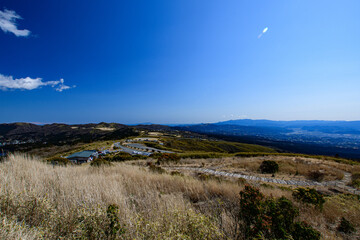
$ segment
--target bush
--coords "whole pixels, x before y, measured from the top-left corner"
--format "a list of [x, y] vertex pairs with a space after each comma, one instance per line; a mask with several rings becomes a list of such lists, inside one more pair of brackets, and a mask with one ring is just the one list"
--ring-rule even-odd
[[152, 164], [150, 165], [149, 166], [149, 170], [152, 172], [162, 174], [166, 172], [164, 169], [159, 166], [156, 166]]
[[269, 232], [270, 228], [269, 222], [271, 218], [265, 215], [264, 195], [256, 188], [249, 186], [251, 185], [246, 185], [244, 190], [240, 192], [240, 209], [239, 216], [242, 221], [242, 231], [246, 239], [252, 239], [259, 235], [259, 234], [263, 234]]
[[262, 162], [259, 169], [261, 173], [268, 173], [273, 174], [277, 172], [278, 172], [279, 166], [275, 161], [267, 160], [266, 160]]
[[325, 201], [322, 195], [318, 193], [315, 189], [311, 188], [297, 188], [293, 193], [294, 198], [295, 198], [305, 203], [313, 204], [321, 210], [322, 210]]
[[149, 158], [149, 156], [138, 154], [134, 155], [132, 155], [132, 160], [147, 159]]
[[308, 223], [304, 222], [297, 222], [299, 223], [295, 223], [294, 228], [293, 240], [319, 240], [321, 237], [321, 233], [311, 227]]
[[354, 226], [346, 219], [343, 216], [340, 222], [338, 227], [337, 228], [338, 231], [341, 232], [348, 234], [353, 233], [355, 230]]
[[284, 197], [277, 199], [271, 198], [267, 198], [256, 188], [246, 185], [244, 190], [240, 192], [240, 207], [239, 218], [241, 221], [240, 225], [245, 239], [256, 239], [260, 236], [266, 239], [308, 239], [315, 240], [320, 239], [320, 233], [311, 227], [311, 226], [304, 223], [295, 222], [295, 220], [299, 215], [299, 210], [294, 206], [292, 202]]
[[277, 200], [271, 199], [267, 200], [266, 204], [268, 208], [267, 211], [267, 215], [271, 217], [271, 229], [272, 235], [276, 237], [276, 239], [287, 239], [290, 234], [294, 231], [294, 226], [293, 228], [295, 218], [299, 215], [299, 211], [292, 203], [292, 202], [284, 197], [282, 197]]
[[318, 171], [311, 171], [308, 175], [309, 179], [311, 179], [311, 180], [320, 182], [324, 179], [325, 175], [326, 174], [322, 172], [317, 170]]
[[177, 171], [172, 171], [171, 170], [170, 175], [175, 176], [184, 176], [181, 172]]
[[157, 164], [165, 163], [170, 162], [174, 162], [176, 163], [180, 161], [180, 157], [177, 154], [173, 153], [159, 153], [157, 154], [153, 154], [150, 156], [156, 159], [157, 159]]
[[55, 165], [66, 165], [71, 163], [67, 158], [59, 157], [54, 157], [47, 159], [48, 162]]
[[115, 155], [111, 156], [107, 156], [103, 159], [106, 159], [108, 161], [113, 161], [117, 162], [129, 160], [132, 160], [132, 155], [128, 153], [122, 152], [120, 152]]
[[112, 204], [108, 206], [107, 211], [107, 216], [109, 223], [107, 227], [107, 229], [105, 229], [105, 233], [109, 240], [110, 239], [116, 239], [118, 235], [124, 234], [125, 232], [125, 228], [124, 228], [120, 225], [120, 221], [118, 215], [119, 208], [117, 205], [113, 204]]
[[360, 188], [360, 172], [355, 172], [357, 173], [353, 173], [352, 176], [352, 180], [350, 185], [354, 187]]
[[112, 163], [104, 159], [100, 158], [94, 160], [89, 164], [94, 167], [106, 166], [110, 166], [111, 164]]
[[200, 180], [202, 181], [215, 180], [219, 182], [223, 181], [222, 180], [221, 177], [216, 176], [208, 174], [202, 173], [198, 173], [197, 176], [199, 179]]

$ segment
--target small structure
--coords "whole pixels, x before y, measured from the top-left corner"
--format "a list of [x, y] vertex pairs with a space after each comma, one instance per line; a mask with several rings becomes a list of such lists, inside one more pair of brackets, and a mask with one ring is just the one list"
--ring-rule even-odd
[[78, 152], [70, 155], [66, 158], [69, 160], [73, 163], [80, 164], [84, 163], [89, 162], [97, 158], [98, 156], [98, 152], [95, 150], [85, 150], [87, 151]]

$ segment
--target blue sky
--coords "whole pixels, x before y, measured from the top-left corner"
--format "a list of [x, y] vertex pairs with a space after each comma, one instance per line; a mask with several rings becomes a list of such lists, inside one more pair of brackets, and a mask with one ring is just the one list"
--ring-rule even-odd
[[55, 122], [76, 123], [99, 122], [139, 123], [143, 122], [166, 123], [188, 123], [211, 122], [242, 118], [285, 120], [306, 119], [339, 120], [360, 120], [360, 1], [306, 1], [265, 1], [216, 1], [164, 0], [160, 1], [76, 0], [69, 1], [3, 0], [0, 4], [0, 106], [2, 111], [0, 122]]

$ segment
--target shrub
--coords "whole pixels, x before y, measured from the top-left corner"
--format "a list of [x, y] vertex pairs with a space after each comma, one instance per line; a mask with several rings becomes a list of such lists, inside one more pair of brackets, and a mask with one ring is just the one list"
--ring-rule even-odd
[[243, 178], [238, 178], [236, 182], [240, 185], [245, 185], [247, 182], [247, 180]]
[[48, 162], [55, 165], [66, 165], [71, 163], [67, 158], [59, 157], [54, 157], [47, 159]]
[[219, 182], [221, 182], [221, 178], [217, 176], [212, 175], [203, 173], [198, 173], [197, 176], [200, 180], [205, 181], [211, 180], [215, 180]]
[[322, 172], [317, 170], [318, 171], [311, 171], [308, 175], [309, 179], [311, 179], [311, 180], [320, 182], [324, 179], [325, 175], [326, 174]]
[[262, 162], [259, 169], [261, 173], [268, 173], [273, 174], [277, 172], [278, 172], [279, 166], [275, 161], [267, 160], [266, 160]]
[[277, 199], [271, 198], [267, 198], [256, 188], [246, 185], [244, 190], [240, 192], [240, 207], [239, 218], [241, 221], [242, 232], [245, 239], [256, 239], [260, 236], [265, 239], [308, 239], [315, 240], [320, 239], [320, 233], [311, 227], [311, 226], [304, 223], [295, 222], [295, 218], [299, 216], [299, 210], [294, 206], [292, 202], [284, 197]]
[[181, 172], [177, 171], [172, 171], [171, 170], [170, 175], [175, 176], [184, 176]]
[[357, 173], [353, 173], [352, 176], [352, 180], [350, 185], [354, 187], [360, 188], [360, 172], [355, 172]]
[[106, 156], [105, 159], [109, 161], [119, 161], [132, 160], [132, 155], [128, 153], [122, 152], [120, 152], [115, 155], [111, 156]]
[[106, 228], [105, 233], [109, 240], [110, 239], [116, 239], [117, 235], [120, 235], [125, 233], [125, 228], [122, 227], [118, 216], [118, 212], [119, 208], [117, 205], [113, 204], [112, 204], [108, 206], [107, 211], [107, 217], [109, 221], [109, 223], [107, 229]]
[[240, 207], [239, 218], [243, 221], [242, 226], [242, 231], [246, 239], [252, 239], [261, 234], [270, 230], [270, 226], [269, 222], [271, 219], [265, 215], [264, 196], [258, 189], [250, 186], [251, 185], [246, 185], [244, 190], [240, 192]]
[[156, 158], [158, 164], [163, 163], [171, 162], [175, 162], [175, 163], [180, 161], [180, 157], [177, 154], [173, 153], [161, 153], [159, 154], [152, 154], [151, 157]]
[[341, 232], [348, 234], [353, 233], [355, 230], [354, 226], [346, 219], [343, 216], [340, 222], [338, 227], [337, 228], [338, 231]]
[[89, 164], [94, 167], [106, 166], [110, 166], [111, 164], [112, 163], [104, 159], [100, 158], [94, 160]]
[[292, 202], [284, 197], [282, 197], [275, 201], [274, 199], [267, 200], [266, 204], [268, 208], [267, 210], [267, 214], [271, 219], [271, 229], [272, 235], [278, 239], [287, 239], [290, 234], [295, 231], [293, 226], [295, 218], [299, 215], [299, 211], [292, 203]]
[[156, 166], [152, 164], [150, 165], [149, 166], [149, 170], [152, 172], [162, 174], [166, 172], [164, 169], [159, 166]]
[[297, 188], [293, 193], [294, 198], [295, 198], [305, 203], [313, 204], [321, 210], [322, 210], [325, 201], [322, 195], [312, 188]]
[[294, 230], [293, 239], [296, 240], [319, 240], [321, 237], [321, 233], [311, 227], [308, 223], [304, 222], [296, 222], [294, 226]]
[[132, 155], [132, 160], [147, 159], [149, 158], [149, 156], [138, 154], [134, 155]]

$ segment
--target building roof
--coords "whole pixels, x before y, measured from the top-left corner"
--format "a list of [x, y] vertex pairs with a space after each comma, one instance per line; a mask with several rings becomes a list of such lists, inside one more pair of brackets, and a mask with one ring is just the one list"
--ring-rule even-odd
[[80, 157], [86, 158], [90, 157], [96, 153], [96, 151], [94, 150], [85, 150], [87, 151], [77, 152], [72, 154], [67, 157], [67, 158], [71, 158]]

